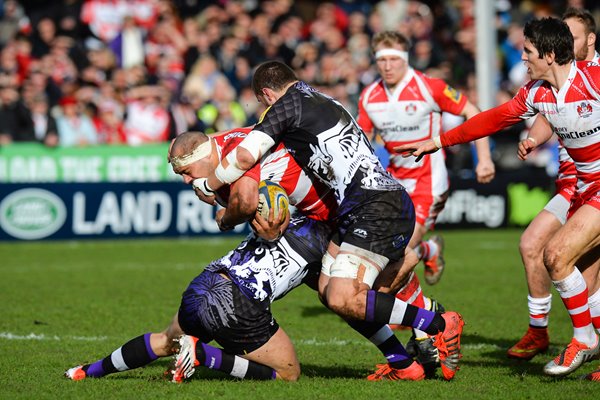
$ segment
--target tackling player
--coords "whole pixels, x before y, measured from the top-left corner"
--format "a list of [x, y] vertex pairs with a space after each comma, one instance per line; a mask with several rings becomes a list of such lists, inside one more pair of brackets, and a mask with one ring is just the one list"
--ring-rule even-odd
[[[544, 373], [554, 376], [567, 375], [597, 355], [600, 349], [598, 337], [593, 327], [600, 328], [600, 317], [591, 318], [590, 306], [594, 307], [595, 316], [600, 305], [600, 286], [598, 280], [598, 257], [600, 250], [600, 65], [585, 61], [575, 63], [573, 37], [566, 22], [553, 18], [544, 18], [528, 22], [524, 29], [525, 40], [522, 58], [526, 65], [532, 80], [520, 89], [516, 96], [509, 102], [481, 113], [440, 137], [417, 143], [398, 146], [397, 151], [419, 158], [423, 155], [434, 152], [443, 147], [478, 139], [539, 113], [545, 116], [552, 127], [544, 140], [548, 139], [554, 131], [575, 163], [577, 174], [576, 192], [572, 200], [566, 223], [553, 235], [544, 249], [543, 258], [546, 269], [570, 316], [574, 330], [573, 339], [556, 358], [545, 365]], [[520, 143], [520, 152], [525, 155], [539, 144], [528, 139]], [[598, 380], [599, 370], [586, 377], [592, 380]]]
[[197, 180], [194, 184], [201, 192], [200, 198], [211, 205], [215, 203], [215, 191], [224, 185], [235, 181], [254, 165], [277, 143], [282, 142], [302, 168], [333, 191], [338, 205], [334, 219], [336, 229], [323, 264], [319, 285], [319, 292], [328, 307], [344, 318], [383, 324], [391, 323], [414, 327], [436, 336], [435, 344], [438, 349], [443, 375], [448, 380], [454, 378], [460, 357], [460, 337], [464, 323], [461, 316], [456, 312], [436, 313], [410, 305], [389, 294], [375, 291], [373, 287], [375, 280], [388, 264], [401, 262], [414, 227], [414, 210], [412, 202], [402, 186], [382, 167], [365, 135], [348, 112], [335, 100], [320, 93], [305, 83], [298, 80], [294, 72], [283, 63], [272, 61], [260, 64], [253, 76], [253, 88], [258, 100], [268, 107], [259, 122], [237, 148], [228, 155], [206, 179]]
[[[219, 190], [219, 201], [228, 207], [218, 212], [217, 219], [220, 229], [227, 230], [255, 213], [257, 202], [258, 181], [267, 178], [282, 185], [297, 208], [310, 216], [310, 219], [296, 217], [280, 239], [284, 227], [279, 224], [281, 217], [267, 221], [261, 218], [252, 222], [259, 236], [269, 238], [271, 242], [263, 241], [252, 235], [232, 252], [211, 264], [191, 284], [184, 294], [180, 311], [169, 327], [161, 333], [147, 334], [134, 339], [95, 363], [71, 368], [65, 375], [75, 380], [104, 375], [146, 365], [157, 357], [172, 355], [173, 341], [183, 333], [180, 326], [189, 334], [180, 338], [180, 350], [170, 374], [176, 382], [192, 375], [195, 365], [213, 366], [238, 378], [270, 379], [276, 376], [288, 380], [296, 380], [300, 370], [291, 341], [272, 319], [269, 309], [270, 303], [298, 285], [306, 275], [315, 278], [319, 271], [311, 269], [311, 265], [319, 264], [325, 248], [320, 246], [328, 237], [329, 230], [314, 221], [327, 219], [334, 205], [324, 190], [319, 191], [282, 147], [263, 158], [261, 163], [233, 184]], [[249, 129], [237, 129], [209, 139], [201, 133], [185, 133], [177, 138], [170, 149], [169, 155], [174, 171], [183, 176], [186, 183], [205, 175], [245, 137]], [[377, 373], [369, 376], [369, 380], [394, 379], [419, 380], [424, 378], [423, 370], [407, 353], [387, 325], [349, 321], [352, 327], [378, 347], [388, 362], [386, 366], [390, 373], [385, 376]], [[213, 338], [223, 346], [223, 350], [206, 344]], [[251, 322], [245, 318], [235, 318], [238, 312], [252, 315]], [[249, 330], [253, 332], [253, 343], [246, 343]], [[241, 375], [238, 368], [232, 368], [233, 364], [245, 366]], [[226, 298], [226, 304], [219, 303]]]

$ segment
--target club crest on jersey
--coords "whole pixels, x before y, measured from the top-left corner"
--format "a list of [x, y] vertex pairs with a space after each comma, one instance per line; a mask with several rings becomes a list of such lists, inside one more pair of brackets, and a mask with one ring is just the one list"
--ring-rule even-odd
[[443, 91], [444, 95], [450, 99], [454, 102], [458, 104], [461, 100], [462, 96], [461, 92], [460, 92], [449, 85], [447, 85]]
[[363, 239], [367, 238], [368, 234], [366, 230], [358, 228], [352, 232], [353, 235], [359, 237]]
[[579, 116], [583, 118], [585, 118], [589, 117], [592, 113], [592, 108], [590, 104], [586, 102], [580, 102], [582, 103], [578, 104], [576, 109]]
[[410, 240], [410, 237], [407, 238], [407, 237], [401, 234], [396, 236], [393, 239], [392, 246], [393, 244], [394, 248], [399, 249], [405, 248]]
[[413, 115], [416, 113], [417, 109], [416, 105], [414, 103], [410, 103], [405, 107], [405, 111], [407, 115]]

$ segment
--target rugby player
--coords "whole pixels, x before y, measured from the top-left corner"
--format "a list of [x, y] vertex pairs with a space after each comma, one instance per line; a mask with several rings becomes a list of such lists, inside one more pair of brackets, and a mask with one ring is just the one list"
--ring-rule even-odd
[[[554, 131], [575, 164], [577, 178], [576, 189], [568, 213], [566, 223], [556, 231], [544, 248], [543, 257], [545, 267], [570, 316], [574, 330], [573, 338], [564, 350], [554, 359], [545, 365], [544, 372], [552, 376], [563, 376], [571, 373], [598, 354], [600, 347], [594, 324], [598, 327], [600, 318], [592, 318], [590, 305], [594, 307], [594, 315], [598, 315], [596, 307], [600, 307], [600, 286], [598, 280], [598, 257], [600, 250], [600, 65], [587, 61], [575, 62], [573, 37], [566, 22], [555, 18], [544, 18], [530, 21], [524, 27], [525, 42], [522, 57], [532, 80], [520, 89], [516, 96], [507, 103], [481, 113], [439, 137], [420, 142], [397, 146], [396, 150], [408, 157], [413, 154], [418, 159], [441, 148], [478, 139], [540, 113], [545, 117], [552, 127], [543, 140], [548, 140]], [[527, 139], [520, 143], [520, 153], [527, 154], [541, 142]], [[592, 380], [598, 380], [598, 371], [586, 377]]]

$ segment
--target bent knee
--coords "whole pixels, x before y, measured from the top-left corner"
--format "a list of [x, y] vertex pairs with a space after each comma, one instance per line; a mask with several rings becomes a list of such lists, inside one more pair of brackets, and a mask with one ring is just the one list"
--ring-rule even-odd
[[287, 368], [279, 370], [276, 370], [277, 376], [280, 379], [289, 382], [295, 382], [299, 379], [301, 374], [301, 370], [299, 365], [294, 365]]
[[564, 249], [560, 246], [547, 246], [544, 250], [543, 254], [543, 258], [546, 268], [551, 274], [560, 272], [568, 267], [568, 261], [565, 254]]
[[343, 317], [356, 318], [363, 318], [366, 305], [365, 306], [364, 302], [359, 301], [359, 295], [345, 296], [335, 294], [327, 297], [327, 307], [338, 315]]

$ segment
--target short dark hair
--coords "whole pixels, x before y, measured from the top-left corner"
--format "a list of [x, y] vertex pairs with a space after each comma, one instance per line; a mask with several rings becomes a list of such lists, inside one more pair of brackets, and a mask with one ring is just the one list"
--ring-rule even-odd
[[261, 95], [264, 88], [269, 88], [276, 91], [282, 90], [287, 85], [292, 82], [297, 81], [298, 79], [294, 71], [290, 67], [283, 63], [278, 61], [269, 61], [259, 65], [254, 73], [252, 81], [252, 88], [256, 96], [257, 95]]
[[404, 35], [399, 32], [395, 31], [383, 31], [374, 35], [371, 44], [371, 48], [374, 50], [380, 43], [387, 47], [391, 47], [397, 44], [401, 46], [406, 50], [408, 50], [410, 46], [410, 40]]
[[588, 35], [591, 33], [596, 33], [596, 25], [595, 20], [592, 14], [588, 11], [584, 9], [569, 7], [562, 16], [562, 20], [564, 21], [570, 18], [574, 18], [579, 20], [583, 25], [585, 29], [585, 34]]
[[526, 23], [524, 29], [524, 37], [529, 40], [538, 51], [540, 58], [549, 54], [554, 53], [556, 63], [559, 65], [564, 65], [574, 60], [574, 40], [567, 24], [563, 21], [557, 18], [547, 17], [548, 18], [535, 19]]

